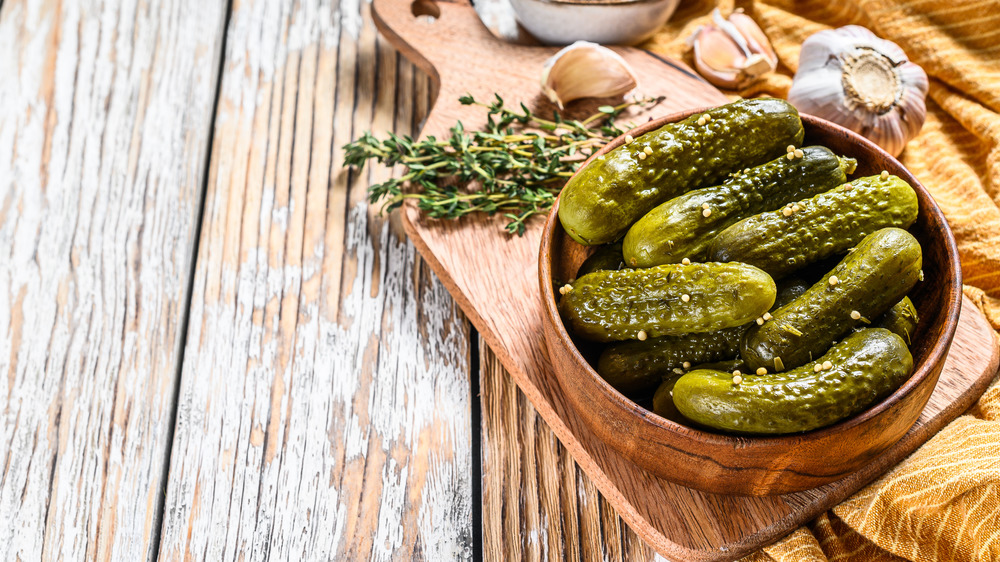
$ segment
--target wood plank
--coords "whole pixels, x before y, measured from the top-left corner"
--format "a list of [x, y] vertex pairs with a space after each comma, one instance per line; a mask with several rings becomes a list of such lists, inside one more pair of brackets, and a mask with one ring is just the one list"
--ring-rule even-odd
[[185, 358], [160, 549], [161, 558], [236, 559], [471, 559], [472, 553], [469, 326], [445, 290], [389, 221], [367, 207], [366, 186], [390, 176], [384, 169], [352, 174], [342, 168], [342, 146], [365, 129], [411, 133], [427, 111], [429, 84], [376, 35], [366, 3], [252, 0], [235, 4], [230, 25]]
[[655, 551], [633, 532], [579, 467], [485, 343], [480, 343], [480, 396], [482, 411], [482, 463], [484, 560], [555, 559], [594, 561], [638, 562], [658, 559]]
[[7, 560], [150, 559], [161, 504], [183, 327], [213, 111], [226, 5], [198, 0], [72, 2], [7, 0], [0, 11], [0, 214], [0, 355], [2, 411], [0, 446], [0, 558]]

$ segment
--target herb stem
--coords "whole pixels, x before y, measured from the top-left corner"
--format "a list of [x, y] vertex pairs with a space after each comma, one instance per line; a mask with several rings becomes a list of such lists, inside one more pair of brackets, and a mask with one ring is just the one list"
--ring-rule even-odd
[[625, 132], [616, 121], [623, 111], [634, 105], [646, 106], [657, 103], [660, 99], [646, 99], [598, 108], [598, 112], [580, 121], [564, 119], [558, 112], [550, 119], [541, 118], [524, 105], [520, 105], [520, 112], [506, 107], [498, 94], [491, 103], [481, 103], [467, 95], [459, 99], [462, 104], [480, 106], [488, 112], [485, 130], [468, 132], [460, 121], [456, 123], [447, 138], [429, 137], [419, 140], [390, 133], [386, 139], [378, 139], [368, 132], [345, 146], [345, 165], [362, 168], [367, 161], [372, 160], [389, 167], [400, 164], [408, 168], [403, 175], [368, 187], [369, 203], [383, 202], [383, 210], [393, 210], [407, 201], [412, 201], [431, 218], [456, 219], [475, 213], [495, 214], [500, 212], [508, 221], [504, 229], [513, 234], [523, 234], [530, 218], [547, 212], [566, 179], [571, 177], [584, 160], [613, 138]]

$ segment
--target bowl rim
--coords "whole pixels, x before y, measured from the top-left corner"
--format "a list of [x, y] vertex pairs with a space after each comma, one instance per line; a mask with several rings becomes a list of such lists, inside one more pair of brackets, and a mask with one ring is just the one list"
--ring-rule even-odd
[[[574, 362], [596, 381], [598, 389], [617, 406], [622, 408], [663, 430], [697, 440], [711, 445], [745, 449], [756, 444], [768, 447], [796, 444], [804, 440], [823, 439], [857, 426], [863, 425], [887, 411], [922, 384], [948, 352], [958, 324], [961, 307], [962, 275], [957, 246], [949, 224], [930, 192], [895, 158], [873, 142], [842, 126], [812, 115], [799, 113], [803, 123], [816, 127], [827, 127], [846, 136], [852, 141], [898, 164], [906, 180], [932, 204], [928, 208], [932, 221], [940, 224], [948, 259], [942, 268], [951, 272], [956, 282], [945, 297], [946, 316], [940, 336], [930, 349], [924, 361], [914, 367], [914, 371], [904, 384], [883, 400], [858, 414], [831, 425], [800, 433], [777, 435], [729, 435], [702, 430], [669, 420], [643, 407], [620, 392], [603, 379], [583, 356], [567, 331], [558, 312], [553, 285], [551, 251], [556, 231], [561, 194], [556, 200], [546, 219], [540, 242], [538, 271], [544, 311], [561, 341], [568, 344], [568, 350]], [[592, 155], [578, 168], [577, 173], [596, 158], [624, 144], [626, 134], [635, 137], [716, 106], [706, 106], [673, 113], [647, 122], [614, 139]]]

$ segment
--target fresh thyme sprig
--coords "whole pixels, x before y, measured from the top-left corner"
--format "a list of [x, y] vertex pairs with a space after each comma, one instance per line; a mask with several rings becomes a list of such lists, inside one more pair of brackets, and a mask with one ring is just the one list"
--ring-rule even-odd
[[452, 127], [448, 138], [440, 139], [430, 136], [421, 140], [389, 133], [388, 138], [380, 140], [368, 132], [345, 146], [345, 164], [361, 168], [370, 159], [389, 167], [401, 164], [407, 168], [405, 175], [368, 187], [369, 200], [372, 204], [384, 199], [383, 212], [395, 209], [411, 198], [430, 218], [455, 219], [473, 213], [501, 214], [509, 220], [504, 229], [511, 233], [523, 235], [528, 218], [548, 211], [564, 183], [587, 157], [613, 138], [624, 133], [615, 121], [627, 107], [638, 105], [652, 105], [660, 100], [651, 98], [598, 108], [598, 112], [582, 120], [564, 119], [557, 111], [550, 120], [541, 118], [520, 103], [520, 111], [508, 109], [499, 95], [489, 104], [478, 102], [469, 94], [458, 99], [464, 105], [475, 105], [487, 109], [487, 124], [483, 131], [466, 131], [461, 121]]

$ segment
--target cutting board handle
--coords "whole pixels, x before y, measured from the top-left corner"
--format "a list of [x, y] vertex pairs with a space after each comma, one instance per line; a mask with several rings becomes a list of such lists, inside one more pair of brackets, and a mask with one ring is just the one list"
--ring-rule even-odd
[[[489, 64], [498, 56], [504, 56], [506, 44], [494, 37], [482, 23], [473, 7], [465, 0], [373, 0], [373, 18], [380, 32], [409, 59], [427, 73], [439, 84], [443, 81], [442, 70], [462, 70], [464, 80], [486, 78], [500, 69]], [[475, 44], [475, 51], [461, 48]]]
[[[500, 95], [510, 108], [522, 103], [541, 114], [550, 114], [555, 108], [542, 94], [539, 82], [545, 61], [558, 51], [559, 47], [515, 44], [496, 38], [483, 23], [468, 0], [373, 0], [372, 13], [377, 28], [400, 52], [430, 76], [434, 103], [421, 132], [421, 136], [444, 136], [457, 121], [461, 121], [467, 130], [479, 128], [486, 124], [486, 112], [480, 107], [463, 106], [457, 100], [469, 93], [479, 102], [487, 102]], [[652, 109], [661, 115], [674, 110], [724, 103], [727, 99], [682, 64], [631, 47], [611, 47], [627, 61], [639, 78], [639, 87], [644, 95], [668, 95], [668, 101]], [[586, 100], [569, 109], [588, 116], [604, 101]], [[633, 118], [643, 119], [652, 114], [636, 108]]]
[[435, 103], [422, 131], [423, 135], [444, 135], [456, 121], [462, 120], [467, 129], [479, 127], [485, 123], [485, 111], [460, 105], [457, 99], [466, 93], [481, 101], [489, 101], [496, 93], [512, 103], [526, 102], [530, 105], [540, 92], [538, 83], [544, 61], [559, 49], [552, 47], [528, 46], [509, 43], [495, 37], [481, 21], [475, 10], [467, 0], [373, 0], [372, 13], [377, 28], [400, 52], [430, 76]]

